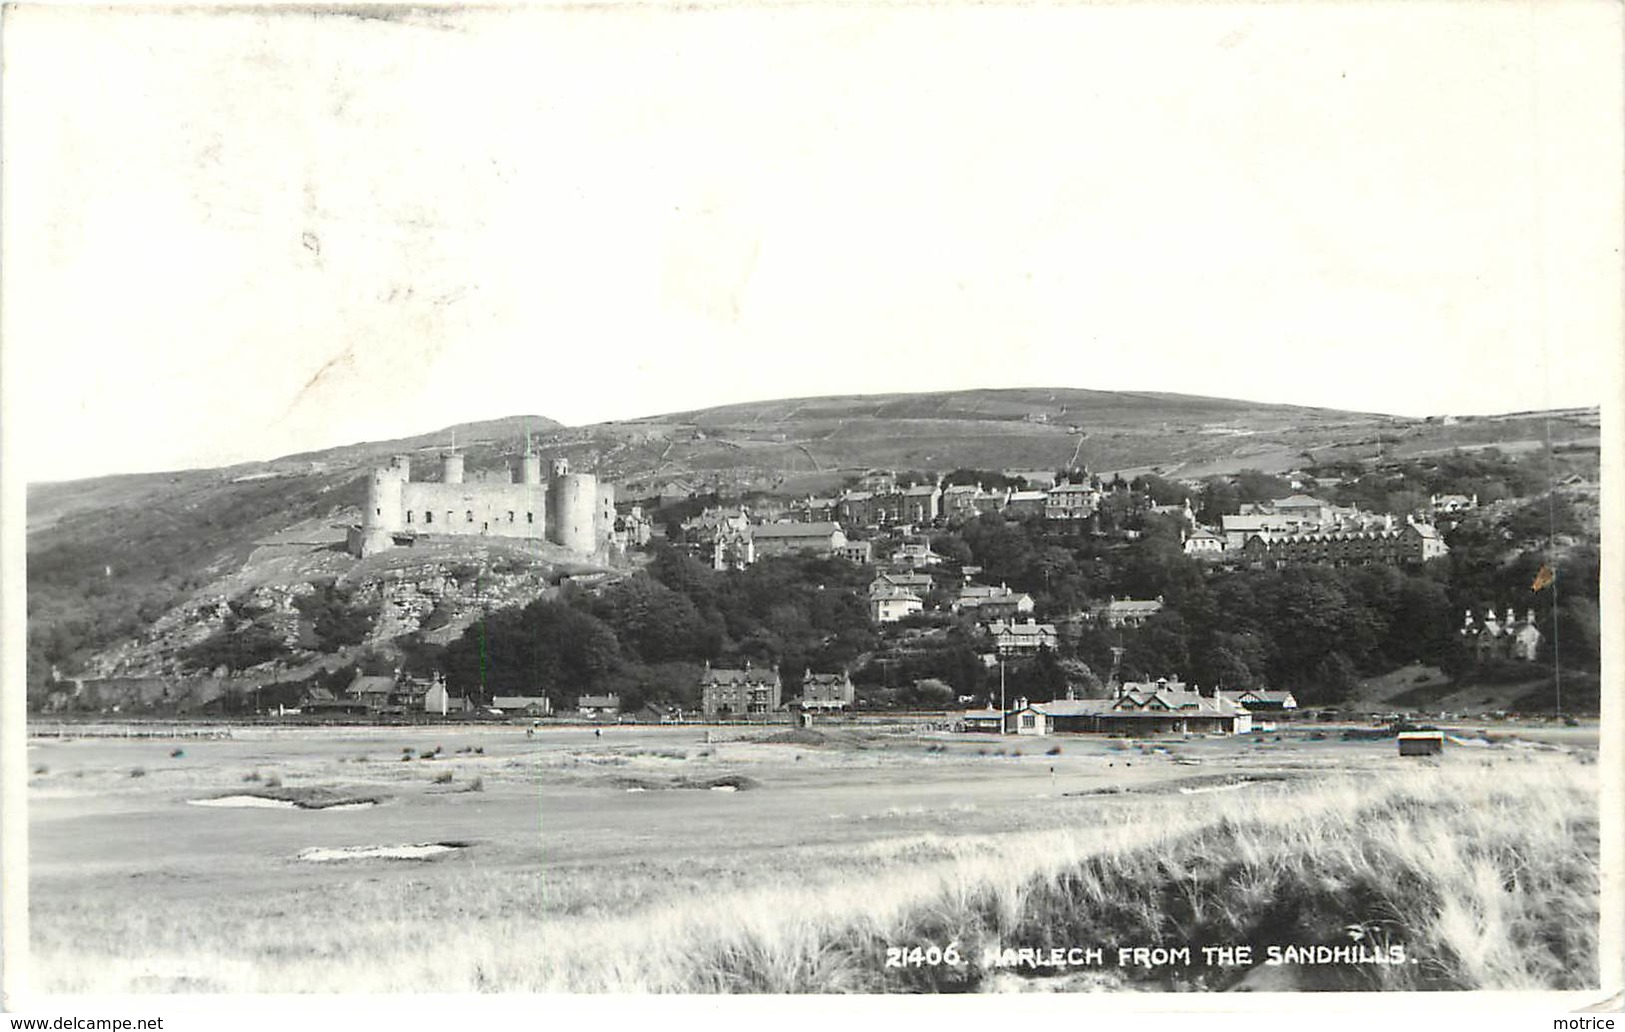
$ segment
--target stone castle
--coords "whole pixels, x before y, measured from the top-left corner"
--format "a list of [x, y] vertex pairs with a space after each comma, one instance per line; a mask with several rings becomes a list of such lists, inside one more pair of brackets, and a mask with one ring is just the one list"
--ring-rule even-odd
[[360, 557], [414, 543], [419, 537], [444, 535], [485, 536], [543, 540], [586, 555], [595, 552], [611, 538], [615, 523], [615, 486], [599, 483], [593, 474], [571, 473], [566, 459], [555, 459], [545, 481], [541, 472], [541, 459], [527, 442], [517, 470], [510, 472], [510, 482], [488, 480], [464, 482], [464, 457], [454, 446], [441, 456], [442, 474], [439, 482], [412, 482], [410, 456], [400, 455], [370, 475], [361, 525], [351, 527], [346, 541], [351, 554]]

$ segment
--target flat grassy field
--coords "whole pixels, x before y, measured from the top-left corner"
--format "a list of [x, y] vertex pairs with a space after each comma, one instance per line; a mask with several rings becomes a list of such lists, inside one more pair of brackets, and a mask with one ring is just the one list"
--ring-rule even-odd
[[[1343, 741], [1339, 728], [1301, 726], [1241, 737], [1129, 741], [1079, 735], [1005, 739], [873, 725], [814, 729], [584, 728], [235, 729], [227, 739], [36, 737], [29, 744], [31, 985], [44, 992], [671, 991], [937, 991], [1003, 989], [1582, 988], [1597, 984], [1597, 729], [1461, 730], [1442, 758], [1400, 759], [1393, 741]], [[1324, 962], [1262, 964], [1269, 945], [1365, 947]], [[1119, 963], [1119, 947], [1196, 948], [1158, 964]], [[1203, 963], [1201, 944], [1255, 947], [1251, 962]], [[1077, 948], [1065, 965], [1024, 963], [1020, 949]]]

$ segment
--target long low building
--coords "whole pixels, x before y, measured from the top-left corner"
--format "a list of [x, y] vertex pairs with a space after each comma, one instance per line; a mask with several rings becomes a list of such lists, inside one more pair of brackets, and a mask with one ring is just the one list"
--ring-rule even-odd
[[1242, 734], [1252, 730], [1252, 715], [1245, 707], [1220, 693], [1210, 697], [1186, 690], [1177, 682], [1162, 681], [1152, 684], [1125, 684], [1113, 699], [1064, 700], [1034, 705], [1050, 716], [1055, 731], [1141, 735], [1179, 733]]

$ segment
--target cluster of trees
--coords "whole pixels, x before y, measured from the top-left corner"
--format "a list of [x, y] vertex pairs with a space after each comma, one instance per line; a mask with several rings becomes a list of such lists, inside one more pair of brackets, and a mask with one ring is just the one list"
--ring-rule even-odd
[[561, 705], [583, 694], [617, 692], [626, 708], [648, 701], [696, 705], [695, 689], [702, 665], [778, 664], [788, 693], [794, 694], [806, 669], [825, 671], [849, 668], [877, 642], [867, 616], [865, 597], [874, 570], [831, 558], [771, 556], [742, 571], [719, 572], [673, 548], [662, 548], [646, 570], [593, 593], [572, 590], [521, 608], [490, 614], [446, 648], [441, 661], [452, 689], [480, 696], [512, 692], [545, 694]]

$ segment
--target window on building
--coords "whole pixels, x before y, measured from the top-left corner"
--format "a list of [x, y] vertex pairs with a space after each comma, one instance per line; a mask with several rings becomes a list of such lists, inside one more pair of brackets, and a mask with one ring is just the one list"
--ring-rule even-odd
[[406, 518], [406, 523], [411, 524], [414, 518], [412, 513], [409, 509], [405, 514]]
[[375, 510], [377, 515], [381, 517], [382, 513], [381, 507]]
[[508, 511], [507, 516], [507, 520], [510, 524], [515, 522], [515, 511]]
[[1032, 714], [1023, 714], [1021, 718], [1021, 726], [1024, 728], [1033, 728], [1035, 725], [1035, 716]]
[[433, 515], [432, 511], [425, 511], [425, 518], [424, 522], [427, 524], [432, 524], [433, 520]]
[[534, 523], [534, 514], [530, 512], [527, 512], [527, 523]]
[[470, 523], [474, 522], [474, 516], [473, 511], [469, 510], [465, 512], [466, 522]]

